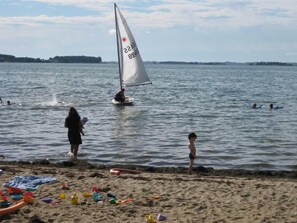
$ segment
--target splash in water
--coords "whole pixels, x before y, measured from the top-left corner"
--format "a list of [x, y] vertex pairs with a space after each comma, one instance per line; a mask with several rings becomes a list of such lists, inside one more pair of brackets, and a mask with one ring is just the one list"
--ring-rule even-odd
[[70, 103], [66, 103], [63, 101], [58, 100], [57, 95], [55, 94], [53, 94], [52, 99], [51, 101], [42, 102], [37, 104], [38, 105], [50, 107], [65, 106], [71, 106], [71, 104]]

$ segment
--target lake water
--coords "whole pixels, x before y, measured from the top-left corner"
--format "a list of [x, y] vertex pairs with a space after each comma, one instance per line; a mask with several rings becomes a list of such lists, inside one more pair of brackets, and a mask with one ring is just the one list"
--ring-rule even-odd
[[[5, 104], [8, 99], [12, 102], [12, 106], [0, 105], [0, 154], [5, 156], [7, 160], [29, 160], [46, 159], [56, 162], [68, 159], [69, 145], [67, 137], [67, 129], [63, 126], [70, 106], [76, 107], [82, 117], [86, 116], [89, 120], [85, 126], [85, 134], [78, 158], [97, 164], [119, 164], [159, 166], [188, 166], [187, 134], [193, 130], [198, 136], [196, 143], [199, 158], [195, 161], [195, 165], [210, 166], [216, 168], [230, 168], [282, 170], [297, 170], [297, 80], [297, 66], [252, 66], [242, 65], [238, 66], [174, 65], [162, 65], [150, 64], [145, 66], [153, 84], [126, 91], [126, 95], [134, 93], [135, 106], [117, 107], [111, 104], [111, 99], [119, 88], [117, 64], [46, 64], [0, 63], [0, 96]], [[270, 110], [268, 105], [272, 102], [277, 106], [283, 106], [283, 109]], [[249, 104], [255, 103], [262, 105], [261, 109], [250, 109]]]

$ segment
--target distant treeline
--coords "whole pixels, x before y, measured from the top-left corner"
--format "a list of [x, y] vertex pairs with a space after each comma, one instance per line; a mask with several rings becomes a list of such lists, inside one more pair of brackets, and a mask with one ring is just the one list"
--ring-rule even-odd
[[192, 65], [190, 64], [197, 65], [224, 65], [227, 63], [221, 62], [191, 62], [175, 61], [164, 61], [162, 62], [154, 62], [152, 63], [165, 64], [183, 64]]
[[16, 57], [12, 55], [10, 55], [0, 54], [0, 62], [20, 62], [27, 63], [25, 62], [34, 63], [100, 63], [102, 62], [102, 58], [101, 57], [83, 56], [56, 56], [52, 58], [46, 59], [35, 58], [25, 57]]
[[275, 62], [252, 62], [254, 63], [249, 63], [249, 65], [269, 65], [284, 66], [293, 66], [293, 64], [289, 63]]

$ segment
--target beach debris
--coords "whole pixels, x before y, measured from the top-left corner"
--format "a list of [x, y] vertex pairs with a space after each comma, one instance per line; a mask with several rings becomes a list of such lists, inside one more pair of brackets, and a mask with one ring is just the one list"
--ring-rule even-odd
[[105, 188], [101, 188], [100, 191], [102, 192], [106, 192], [110, 191], [110, 187], [103, 187]]
[[157, 219], [159, 221], [163, 221], [167, 219], [167, 217], [161, 214], [158, 214]]
[[29, 223], [46, 223], [40, 219], [37, 215], [32, 216], [29, 220]]
[[76, 179], [80, 180], [85, 178], [85, 176], [80, 176]]
[[64, 190], [69, 190], [70, 189], [68, 185], [67, 184], [63, 182], [62, 184], [61, 182], [61, 189]]
[[98, 200], [98, 205], [103, 205], [103, 201], [101, 199], [99, 202]]
[[1, 168], [0, 171], [0, 175], [3, 174], [3, 170]]
[[156, 200], [160, 199], [160, 196], [158, 195], [152, 195], [151, 198]]
[[96, 172], [91, 174], [90, 173], [89, 177], [99, 177], [103, 178], [104, 176], [104, 175]]

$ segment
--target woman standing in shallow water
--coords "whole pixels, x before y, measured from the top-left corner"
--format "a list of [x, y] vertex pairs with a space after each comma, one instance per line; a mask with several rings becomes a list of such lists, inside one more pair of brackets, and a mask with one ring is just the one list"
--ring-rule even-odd
[[71, 153], [73, 153], [74, 157], [77, 157], [78, 149], [79, 149], [79, 145], [82, 144], [81, 136], [80, 134], [84, 135], [82, 129], [82, 125], [80, 119], [81, 119], [77, 111], [74, 107], [70, 107], [68, 116], [66, 117], [65, 122], [65, 127], [68, 128], [68, 138], [71, 146], [70, 149]]

